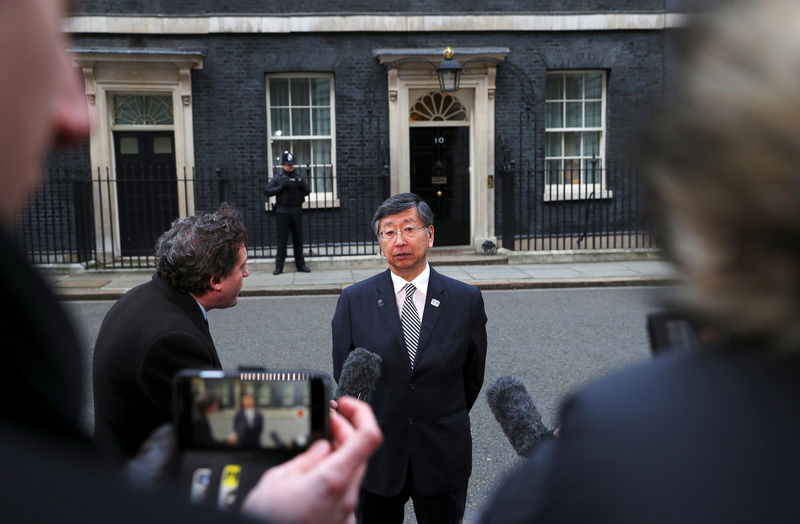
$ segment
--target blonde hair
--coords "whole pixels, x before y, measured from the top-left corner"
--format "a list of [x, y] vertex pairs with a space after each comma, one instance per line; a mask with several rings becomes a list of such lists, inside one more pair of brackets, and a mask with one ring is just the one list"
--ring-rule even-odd
[[781, 347], [800, 348], [800, 153], [800, 24], [800, 7], [797, 2], [773, 0], [741, 3], [710, 15], [687, 35], [690, 54], [683, 70], [683, 92], [662, 117], [654, 121], [652, 139], [648, 144], [643, 166], [658, 206], [668, 251], [685, 271], [689, 286], [685, 302], [719, 328], [739, 336], [768, 337]]

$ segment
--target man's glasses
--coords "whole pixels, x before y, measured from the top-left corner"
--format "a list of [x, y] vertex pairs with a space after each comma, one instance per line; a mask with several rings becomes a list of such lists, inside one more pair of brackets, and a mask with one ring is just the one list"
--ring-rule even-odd
[[411, 238], [416, 236], [421, 230], [426, 229], [427, 226], [407, 226], [398, 230], [385, 230], [377, 234], [381, 240], [390, 241], [395, 240], [400, 234], [405, 238]]

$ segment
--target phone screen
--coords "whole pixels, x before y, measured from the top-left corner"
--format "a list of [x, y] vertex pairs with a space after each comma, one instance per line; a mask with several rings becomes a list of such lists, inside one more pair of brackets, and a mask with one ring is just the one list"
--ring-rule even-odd
[[181, 448], [257, 449], [299, 451], [306, 449], [313, 440], [327, 436], [330, 389], [325, 377], [293, 372], [245, 372], [232, 374], [219, 371], [201, 371], [181, 373], [176, 382], [176, 418]]

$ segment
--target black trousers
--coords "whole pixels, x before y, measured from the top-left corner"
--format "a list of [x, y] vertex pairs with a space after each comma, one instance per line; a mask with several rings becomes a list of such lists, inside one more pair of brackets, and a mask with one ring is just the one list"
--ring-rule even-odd
[[374, 494], [362, 488], [358, 505], [356, 509], [356, 519], [359, 524], [402, 524], [404, 519], [404, 507], [410, 497], [413, 502], [416, 519], [419, 524], [460, 524], [464, 515], [468, 483], [465, 479], [463, 486], [451, 492], [433, 496], [424, 496], [417, 493], [413, 485], [410, 462], [405, 484], [398, 495], [387, 497]]
[[287, 251], [288, 235], [291, 231], [295, 263], [299, 267], [304, 265], [302, 225], [302, 214], [299, 210], [296, 212], [286, 212], [276, 211], [275, 215], [277, 228], [277, 250], [275, 263], [275, 267], [281, 270], [283, 269]]

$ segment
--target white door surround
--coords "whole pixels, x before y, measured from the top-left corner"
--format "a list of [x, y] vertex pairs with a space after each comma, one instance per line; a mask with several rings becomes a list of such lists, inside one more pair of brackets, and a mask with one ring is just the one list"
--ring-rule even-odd
[[[482, 252], [482, 243], [487, 240], [497, 243], [494, 233], [494, 189], [491, 181], [494, 177], [494, 127], [495, 120], [494, 107], [496, 68], [498, 63], [506, 58], [509, 48], [463, 48], [453, 47], [455, 54], [454, 59], [465, 65], [458, 90], [452, 94], [462, 101], [467, 110], [468, 122], [436, 122], [437, 125], [468, 125], [470, 129], [470, 223], [465, 225], [470, 231], [471, 246], [478, 252]], [[412, 107], [422, 93], [440, 90], [435, 70], [442, 59], [442, 49], [375, 49], [372, 53], [388, 71], [389, 138], [390, 162], [390, 194], [410, 191], [410, 160], [409, 127], [419, 125], [410, 121], [409, 116]]]
[[[174, 131], [174, 147], [177, 177], [186, 185], [177, 192], [179, 196], [178, 210], [181, 217], [194, 214], [194, 157], [192, 105], [191, 70], [203, 68], [203, 56], [196, 52], [168, 51], [137, 51], [85, 49], [72, 49], [68, 52], [82, 70], [88, 104], [92, 109], [93, 117], [89, 141], [92, 178], [106, 182], [96, 182], [93, 190], [95, 213], [95, 229], [98, 252], [120, 254], [120, 247], [115, 188], [113, 183], [114, 157], [113, 131], [123, 129], [113, 124], [113, 98], [114, 94], [167, 95], [172, 97], [173, 125], [149, 127]], [[123, 126], [127, 130], [134, 130], [139, 126]]]

